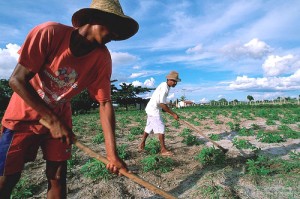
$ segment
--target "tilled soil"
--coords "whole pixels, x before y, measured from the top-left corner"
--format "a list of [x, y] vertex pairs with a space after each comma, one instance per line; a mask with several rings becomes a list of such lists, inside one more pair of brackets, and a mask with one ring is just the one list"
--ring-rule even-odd
[[[224, 123], [215, 125], [213, 121], [208, 119], [201, 122], [201, 126], [194, 126], [200, 131], [206, 135], [215, 134], [221, 134], [221, 140], [216, 143], [229, 150], [226, 156], [226, 164], [222, 165], [218, 165], [202, 166], [194, 157], [200, 152], [203, 147], [212, 146], [213, 144], [202, 137], [196, 131], [192, 131], [192, 134], [197, 136], [199, 140], [203, 141], [201, 145], [195, 146], [188, 146], [181, 142], [183, 138], [179, 136], [180, 132], [188, 126], [180, 125], [179, 128], [172, 127], [170, 117], [166, 122], [166, 126], [168, 130], [166, 133], [166, 144], [170, 150], [174, 152], [174, 156], [171, 157], [174, 162], [173, 170], [167, 173], [151, 172], [143, 172], [140, 161], [148, 155], [147, 152], [139, 153], [137, 149], [142, 135], [138, 136], [136, 140], [130, 142], [125, 139], [125, 135], [119, 134], [128, 132], [128, 130], [118, 128], [118, 133], [117, 140], [118, 144], [128, 144], [127, 150], [130, 154], [130, 158], [126, 162], [130, 170], [134, 172], [140, 177], [158, 187], [170, 193], [179, 198], [267, 198], [300, 198], [300, 188], [287, 186], [278, 176], [274, 176], [272, 183], [264, 178], [258, 179], [250, 177], [245, 174], [245, 162], [254, 155], [252, 150], [248, 149], [244, 150], [240, 150], [233, 146], [232, 141], [237, 134], [236, 132], [232, 132], [226, 123], [232, 119], [224, 117], [217, 118]], [[124, 176], [120, 177], [115, 177], [107, 181], [101, 180], [94, 181], [86, 177], [81, 173], [80, 169], [85, 162], [89, 159], [82, 151], [76, 150], [77, 155], [81, 161], [69, 171], [67, 180], [68, 190], [68, 198], [82, 198], [86, 199], [99, 198], [144, 198], [153, 199], [162, 197], [137, 184]], [[45, 175], [45, 163], [40, 154], [35, 162], [27, 164], [22, 176], [27, 176], [31, 183], [36, 186], [35, 192], [33, 198], [46, 198], [47, 185]], [[270, 156], [288, 158], [288, 152], [293, 151], [300, 152], [300, 139], [289, 139], [281, 143], [268, 144], [257, 141], [254, 136], [242, 137], [248, 140], [257, 147], [262, 149], [261, 153]], [[257, 118], [254, 120], [241, 120], [241, 127], [250, 128], [252, 124], [256, 124], [266, 131], [273, 131], [277, 126], [265, 126], [265, 119]], [[104, 145], [91, 144], [91, 135], [78, 135], [80, 141], [101, 154], [105, 155]], [[213, 197], [213, 194], [203, 194], [203, 190], [211, 188], [212, 187], [218, 188], [214, 193], [219, 192], [218, 197]], [[293, 128], [299, 131], [298, 126], [294, 124]], [[289, 196], [292, 190], [294, 197]], [[148, 137], [155, 137], [153, 134]], [[134, 122], [131, 126], [135, 126]]]

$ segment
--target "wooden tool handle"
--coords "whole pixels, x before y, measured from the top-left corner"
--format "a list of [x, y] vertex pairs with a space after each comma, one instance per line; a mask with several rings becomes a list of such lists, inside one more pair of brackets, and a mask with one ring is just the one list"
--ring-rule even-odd
[[197, 132], [211, 142], [216, 146], [224, 152], [222, 153], [227, 153], [228, 151], [228, 149], [226, 149], [219, 145], [219, 144], [212, 140], [207, 136], [201, 132], [189, 123], [183, 120], [179, 120], [180, 123], [184, 123], [185, 124], [196, 131]]
[[[120, 173], [135, 182], [152, 191], [168, 199], [176, 199], [176, 197], [175, 197], [169, 193], [168, 193], [161, 189], [146, 181], [134, 174], [128, 172], [124, 170], [120, 170]], [[100, 161], [105, 164], [108, 164], [109, 162], [106, 158], [102, 156], [80, 142], [80, 140], [79, 142], [75, 136], [72, 141], [75, 145], [76, 146], [83, 151], [90, 157], [94, 158]], [[41, 119], [42, 120], [38, 121], [46, 127], [49, 128], [50, 126], [45, 120]]]

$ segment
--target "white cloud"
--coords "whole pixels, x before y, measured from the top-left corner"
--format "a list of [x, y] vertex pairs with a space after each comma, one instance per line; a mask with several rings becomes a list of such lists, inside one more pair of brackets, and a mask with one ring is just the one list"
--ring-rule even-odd
[[17, 53], [20, 48], [20, 46], [11, 43], [6, 45], [6, 48], [0, 49], [0, 78], [8, 79], [13, 71], [17, 63], [19, 55]]
[[155, 82], [154, 78], [150, 77], [152, 78], [145, 80], [145, 82], [143, 83], [139, 81], [136, 80], [132, 82], [133, 86], [135, 87], [140, 86], [150, 88], [154, 87]]
[[249, 43], [244, 44], [245, 53], [246, 53], [250, 54], [248, 55], [255, 58], [259, 58], [264, 56], [271, 51], [270, 45], [269, 47], [265, 42], [258, 40], [260, 39], [255, 38], [248, 42]]
[[136, 70], [141, 68], [141, 66], [137, 65], [133, 66], [133, 69], [137, 69]]
[[202, 52], [203, 48], [202, 44], [197, 45], [195, 47], [191, 48], [189, 48], [186, 52], [187, 54], [196, 53], [194, 54]]
[[228, 88], [231, 90], [243, 90], [264, 91], [282, 91], [295, 90], [299, 90], [300, 88], [300, 69], [298, 69], [293, 75], [286, 77], [272, 77], [254, 78], [250, 78], [244, 75], [245, 76], [238, 76], [234, 82], [230, 83]]
[[234, 43], [226, 45], [221, 49], [221, 53], [222, 52], [226, 55], [231, 58], [248, 57], [256, 59], [261, 59], [272, 51], [271, 47], [264, 42], [256, 38], [253, 38], [253, 39], [246, 43], [242, 45], [238, 43]]
[[143, 76], [148, 73], [143, 72], [140, 72], [138, 73], [132, 73], [129, 78], [135, 78]]
[[144, 85], [149, 88], [150, 88], [154, 87], [155, 81], [155, 79], [151, 77], [150, 79], [145, 80]]
[[137, 81], [133, 81], [132, 84], [134, 87], [143, 86], [143, 83], [139, 81], [135, 80]]
[[112, 52], [111, 50], [111, 54], [113, 65], [113, 67], [116, 67], [120, 66], [133, 64], [134, 62], [138, 60], [139, 59], [135, 56], [128, 53], [120, 52]]
[[204, 98], [203, 97], [200, 101], [200, 103], [208, 103], [210, 101], [208, 99]]
[[282, 57], [273, 55], [268, 56], [268, 57], [265, 61], [262, 66], [265, 76], [276, 76], [284, 74], [291, 74], [300, 68], [300, 59], [290, 54], [289, 55], [283, 56]]

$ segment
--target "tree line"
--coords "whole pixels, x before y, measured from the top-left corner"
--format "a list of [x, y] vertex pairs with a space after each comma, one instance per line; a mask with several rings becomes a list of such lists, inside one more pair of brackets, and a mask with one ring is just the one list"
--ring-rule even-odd
[[[130, 105], [134, 105], [137, 103], [145, 103], [148, 101], [139, 96], [140, 95], [153, 90], [153, 88], [147, 88], [139, 86], [136, 87], [131, 84], [122, 83], [118, 89], [114, 84], [117, 80], [111, 80], [111, 89], [112, 99], [113, 103], [120, 105], [118, 106], [123, 106], [127, 110]], [[92, 98], [90, 96], [86, 88], [79, 94], [74, 97], [71, 101], [72, 109], [73, 113], [84, 113], [92, 109], [99, 107], [99, 103]], [[0, 114], [3, 114], [9, 102], [11, 96], [13, 92], [9, 85], [9, 80], [4, 79], [0, 79]]]

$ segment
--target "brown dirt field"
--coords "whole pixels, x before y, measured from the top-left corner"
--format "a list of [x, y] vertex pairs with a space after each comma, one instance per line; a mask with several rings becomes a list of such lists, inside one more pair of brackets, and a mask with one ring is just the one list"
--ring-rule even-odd
[[[125, 143], [129, 145], [127, 150], [130, 154], [130, 159], [126, 161], [130, 170], [136, 171], [138, 176], [160, 188], [174, 195], [179, 198], [242, 198], [246, 199], [251, 198], [300, 198], [300, 189], [299, 181], [297, 182], [298, 188], [288, 186], [284, 180], [278, 176], [273, 176], [271, 180], [267, 178], [256, 179], [245, 175], [247, 158], [253, 157], [253, 153], [250, 149], [240, 150], [233, 146], [232, 141], [237, 133], [230, 131], [229, 127], [226, 123], [233, 120], [222, 115], [217, 118], [224, 123], [216, 125], [212, 119], [201, 120], [201, 126], [196, 126], [197, 129], [206, 135], [213, 134], [220, 134], [222, 139], [216, 142], [229, 150], [226, 156], [226, 164], [221, 166], [203, 166], [194, 158], [204, 146], [212, 146], [212, 143], [207, 141], [193, 130], [192, 134], [197, 136], [204, 143], [198, 146], [188, 146], [181, 142], [183, 138], [178, 135], [186, 126], [181, 125], [177, 130], [171, 125], [172, 119], [167, 117], [166, 126], [168, 130], [166, 133], [166, 145], [175, 155], [171, 157], [174, 161], [174, 166], [172, 171], [167, 173], [147, 172], [143, 172], [140, 161], [147, 156], [147, 153], [138, 153], [137, 148], [141, 138], [141, 135], [131, 142], [127, 141], [122, 133], [128, 134], [130, 126], [140, 125], [134, 122], [123, 129], [117, 128], [117, 140], [118, 144]], [[80, 157], [80, 164], [72, 168], [72, 172], [68, 174], [68, 198], [82, 198], [86, 199], [99, 198], [146, 198], [150, 199], [161, 198], [160, 196], [137, 184], [125, 177], [115, 177], [106, 182], [102, 180], [94, 181], [88, 178], [84, 177], [80, 170], [81, 166], [89, 159], [82, 151], [77, 151], [77, 156]], [[266, 154], [270, 156], [288, 158], [288, 152], [293, 151], [300, 152], [300, 139], [289, 139], [285, 142], [272, 144], [262, 143], [257, 141], [254, 136], [242, 137], [248, 140], [257, 147], [262, 149], [261, 153]], [[45, 174], [45, 163], [40, 154], [35, 162], [27, 164], [22, 176], [27, 176], [33, 184], [37, 185], [38, 188], [32, 198], [45, 198], [47, 188]], [[240, 126], [250, 128], [252, 124], [257, 124], [263, 129], [269, 131], [276, 129], [276, 125], [266, 126], [265, 119], [259, 118], [255, 118], [255, 120], [249, 120], [241, 119]], [[105, 155], [104, 144], [99, 145], [91, 143], [93, 134], [87, 135], [78, 135], [81, 142], [103, 155]], [[202, 194], [201, 188], [218, 187], [223, 192], [217, 197]], [[300, 130], [297, 125], [293, 125], [294, 130]], [[293, 176], [285, 176], [293, 181], [294, 175]], [[155, 137], [153, 134], [148, 137]], [[290, 196], [291, 192], [295, 196]], [[298, 180], [300, 173], [297, 177]]]

